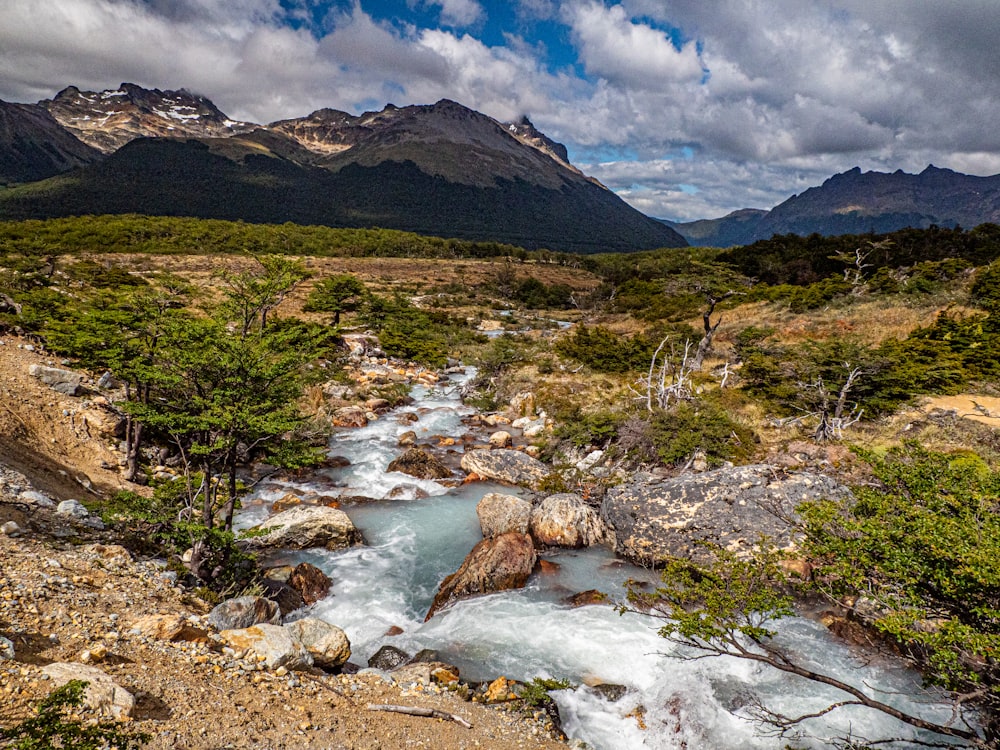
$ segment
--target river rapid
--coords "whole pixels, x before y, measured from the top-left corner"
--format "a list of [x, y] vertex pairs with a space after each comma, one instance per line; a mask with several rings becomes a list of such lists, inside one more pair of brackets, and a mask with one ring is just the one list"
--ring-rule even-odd
[[[395, 497], [374, 503], [343, 506], [364, 537], [367, 545], [340, 551], [311, 550], [272, 558], [274, 564], [306, 560], [323, 569], [334, 580], [330, 596], [294, 616], [315, 615], [344, 629], [351, 640], [354, 663], [364, 666], [373, 653], [388, 643], [412, 654], [422, 649], [436, 649], [443, 660], [459, 667], [464, 680], [489, 680], [501, 675], [524, 681], [540, 676], [568, 680], [579, 687], [554, 692], [566, 734], [597, 750], [732, 748], [782, 749], [789, 743], [748, 718], [747, 709], [756, 698], [779, 714], [808, 714], [847, 696], [767, 667], [731, 658], [687, 659], [678, 647], [657, 635], [658, 622], [640, 614], [619, 615], [612, 606], [569, 607], [563, 600], [573, 593], [597, 588], [619, 602], [624, 598], [623, 582], [630, 577], [657, 581], [655, 574], [620, 561], [606, 548], [545, 552], [540, 557], [559, 564], [557, 573], [533, 576], [524, 589], [467, 599], [423, 622], [441, 580], [456, 569], [481, 536], [475, 505], [488, 492], [520, 493], [516, 489], [480, 482], [453, 488], [385, 470], [401, 452], [399, 435], [413, 429], [421, 443], [434, 435], [457, 436], [466, 430], [460, 419], [475, 412], [462, 404], [457, 390], [465, 375], [432, 387], [416, 386], [410, 391], [416, 402], [403, 410], [421, 413], [416, 424], [401, 424], [391, 412], [361, 428], [340, 430], [331, 438], [329, 453], [350, 460], [346, 468], [326, 469], [302, 481], [268, 485], [240, 515], [237, 526], [245, 529], [267, 518], [269, 504], [288, 491], [330, 493], [331, 482], [344, 496]], [[948, 720], [946, 706], [928, 701], [915, 676], [892, 662], [858, 654], [833, 639], [822, 625], [800, 617], [783, 621], [779, 638], [807, 663], [868, 690], [875, 696], [932, 720]], [[912, 729], [872, 710], [849, 708], [804, 723], [796, 747], [828, 747], [830, 737], [920, 737]], [[629, 690], [615, 703], [587, 685], [613, 683]], [[385, 635], [393, 626], [404, 631], [398, 636]]]

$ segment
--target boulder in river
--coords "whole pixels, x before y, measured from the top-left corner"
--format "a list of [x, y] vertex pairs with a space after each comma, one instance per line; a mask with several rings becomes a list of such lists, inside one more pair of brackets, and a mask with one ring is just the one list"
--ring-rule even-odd
[[422, 479], [441, 479], [450, 477], [453, 472], [439, 460], [423, 449], [411, 447], [388, 465], [387, 470], [401, 472]]
[[608, 536], [605, 524], [598, 512], [592, 508], [578, 495], [567, 493], [561, 493], [547, 497], [531, 511], [530, 526], [531, 536], [541, 545], [579, 548], [604, 542]]
[[483, 537], [491, 537], [510, 532], [516, 532], [522, 534], [528, 533], [532, 507], [531, 503], [517, 496], [499, 493], [488, 493], [479, 502], [476, 509], [482, 531]]
[[350, 519], [343, 511], [333, 508], [318, 506], [301, 505], [289, 509], [273, 516], [250, 531], [257, 532], [267, 532], [257, 536], [252, 536], [245, 541], [250, 548], [274, 548], [278, 547], [300, 549], [321, 547], [329, 549], [342, 549], [362, 542], [361, 535]]
[[369, 667], [386, 671], [390, 671], [406, 663], [410, 660], [410, 655], [406, 652], [400, 649], [390, 645], [385, 645], [380, 648], [369, 658], [367, 663]]
[[465, 559], [457, 571], [444, 579], [425, 619], [429, 620], [437, 611], [461, 599], [476, 595], [523, 587], [534, 568], [537, 558], [531, 537], [525, 534], [512, 532], [485, 539], [478, 543]]
[[302, 562], [297, 565], [291, 573], [288, 580], [288, 584], [299, 593], [306, 604], [310, 605], [323, 598], [327, 595], [332, 584], [331, 579], [319, 568], [307, 562]]
[[336, 409], [331, 416], [331, 423], [334, 427], [357, 428], [366, 426], [368, 423], [368, 418], [365, 409], [357, 406], [347, 406]]
[[498, 449], [494, 450], [475, 450], [467, 452], [462, 458], [461, 465], [466, 472], [474, 473], [481, 477], [508, 484], [525, 486], [536, 488], [549, 475], [549, 469], [544, 463], [519, 451], [507, 449]]
[[794, 546], [794, 534], [787, 519], [792, 517], [796, 506], [807, 500], [847, 498], [851, 491], [829, 477], [817, 474], [780, 472], [768, 465], [751, 465], [718, 469], [699, 474], [658, 480], [645, 477], [609, 490], [602, 503], [601, 514], [614, 534], [616, 552], [640, 565], [661, 565], [673, 557], [705, 561], [711, 554], [699, 543], [708, 542], [735, 552], [749, 552], [763, 536], [782, 549]]

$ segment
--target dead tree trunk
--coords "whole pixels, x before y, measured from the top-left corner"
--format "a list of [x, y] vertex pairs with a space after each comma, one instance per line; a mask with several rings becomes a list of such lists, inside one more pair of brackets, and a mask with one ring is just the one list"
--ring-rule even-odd
[[704, 334], [698, 345], [695, 354], [690, 363], [690, 370], [695, 371], [700, 371], [703, 365], [703, 360], [711, 348], [714, 336], [722, 321], [721, 315], [713, 325], [711, 319], [717, 305], [726, 299], [737, 294], [735, 290], [730, 290], [720, 295], [706, 295], [706, 300], [708, 307], [703, 314], [703, 320]]

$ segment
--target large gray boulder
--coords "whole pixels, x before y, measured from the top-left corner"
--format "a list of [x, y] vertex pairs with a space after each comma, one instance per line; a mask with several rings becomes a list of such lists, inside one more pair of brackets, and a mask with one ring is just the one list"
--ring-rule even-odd
[[608, 536], [606, 526], [599, 513], [588, 505], [579, 495], [564, 493], [549, 496], [532, 510], [530, 518], [530, 532], [535, 541], [540, 545], [578, 548], [603, 543]]
[[490, 479], [503, 483], [536, 488], [549, 475], [549, 469], [544, 463], [521, 452], [507, 449], [475, 450], [464, 454], [461, 463], [462, 468], [469, 473], [474, 473], [483, 478]]
[[476, 595], [523, 587], [534, 568], [537, 558], [531, 536], [512, 532], [495, 537], [485, 539], [476, 545], [455, 573], [444, 578], [425, 619], [429, 620], [437, 611], [461, 599]]
[[704, 561], [711, 555], [699, 542], [708, 542], [738, 553], [749, 552], [763, 536], [780, 548], [792, 548], [796, 540], [789, 519], [794, 517], [795, 508], [804, 501], [826, 498], [839, 499], [850, 497], [850, 491], [831, 478], [817, 474], [780, 472], [767, 464], [717, 469], [700, 474], [657, 480], [646, 476], [609, 490], [602, 504], [601, 515], [613, 532], [616, 552], [638, 564], [661, 565], [673, 557]]
[[309, 506], [303, 505], [294, 507], [273, 516], [250, 531], [255, 532], [266, 532], [259, 536], [252, 536], [247, 539], [247, 545], [252, 548], [291, 548], [295, 549], [318, 548], [337, 549], [349, 547], [362, 541], [360, 533], [346, 514], [338, 509], [321, 506]]
[[277, 625], [259, 624], [248, 628], [222, 631], [219, 635], [220, 640], [229, 647], [253, 656], [271, 670], [281, 667], [291, 670], [304, 670], [313, 665], [313, 658], [306, 648], [290, 629]]
[[289, 633], [303, 645], [312, 658], [315, 665], [327, 669], [335, 669], [341, 667], [351, 657], [351, 646], [347, 635], [341, 628], [314, 617], [309, 617], [289, 623], [285, 627]]
[[496, 536], [510, 532], [516, 532], [522, 534], [528, 533], [532, 507], [531, 503], [517, 496], [499, 493], [487, 493], [478, 504], [476, 510], [483, 536], [488, 537]]

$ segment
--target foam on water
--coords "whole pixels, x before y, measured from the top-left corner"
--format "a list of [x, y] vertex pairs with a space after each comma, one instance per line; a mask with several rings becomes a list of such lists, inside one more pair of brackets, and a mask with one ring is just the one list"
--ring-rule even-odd
[[[635, 614], [620, 615], [610, 606], [569, 607], [562, 602], [568, 594], [595, 588], [620, 601], [628, 577], [650, 578], [652, 574], [620, 562], [605, 548], [546, 553], [544, 557], [560, 565], [557, 574], [534, 577], [525, 589], [464, 600], [426, 622], [422, 621], [442, 578], [453, 572], [481, 537], [475, 506], [490, 491], [515, 492], [512, 488], [480, 483], [450, 489], [437, 483], [384, 472], [389, 462], [399, 454], [398, 436], [412, 428], [422, 437], [458, 434], [462, 416], [472, 412], [460, 404], [455, 390], [419, 388], [413, 393], [421, 419], [411, 426], [387, 416], [363, 428], [343, 431], [331, 440], [331, 454], [347, 456], [352, 466], [324, 473], [349, 494], [383, 497], [400, 484], [412, 489], [401, 498], [345, 508], [365, 536], [368, 546], [335, 552], [316, 550], [284, 557], [289, 561], [306, 559], [324, 569], [334, 581], [332, 594], [303, 613], [319, 616], [345, 629], [352, 643], [353, 661], [362, 665], [382, 645], [391, 644], [412, 653], [429, 647], [460, 668], [464, 679], [483, 680], [502, 675], [525, 681], [538, 676], [571, 680], [579, 688], [554, 692], [568, 735], [585, 740], [595, 750], [710, 748], [781, 750], [789, 740], [768, 735], [746, 718], [753, 695], [772, 709], [785, 714], [807, 714], [845, 695], [751, 662], [724, 658], [690, 660], [674, 645], [657, 635], [658, 620]], [[815, 623], [794, 617], [782, 623], [779, 641], [822, 670], [856, 685], [878, 685], [877, 698], [914, 709], [912, 695], [920, 691], [914, 675], [888, 662], [864, 663]], [[846, 734], [916, 736], [909, 728], [870, 710], [840, 711], [802, 725], [805, 731], [823, 739]], [[613, 703], [585, 685], [600, 682], [624, 685], [629, 693]], [[239, 520], [244, 527], [266, 515], [266, 506], [251, 506]], [[920, 715], [939, 720], [948, 718], [943, 705], [919, 706]], [[264, 500], [272, 500], [284, 491], [320, 489], [307, 483], [273, 488]], [[805, 737], [798, 745], [819, 748], [829, 743]], [[390, 637], [384, 634], [392, 626], [404, 629], [402, 635]], [[431, 496], [413, 500], [418, 487]]]

